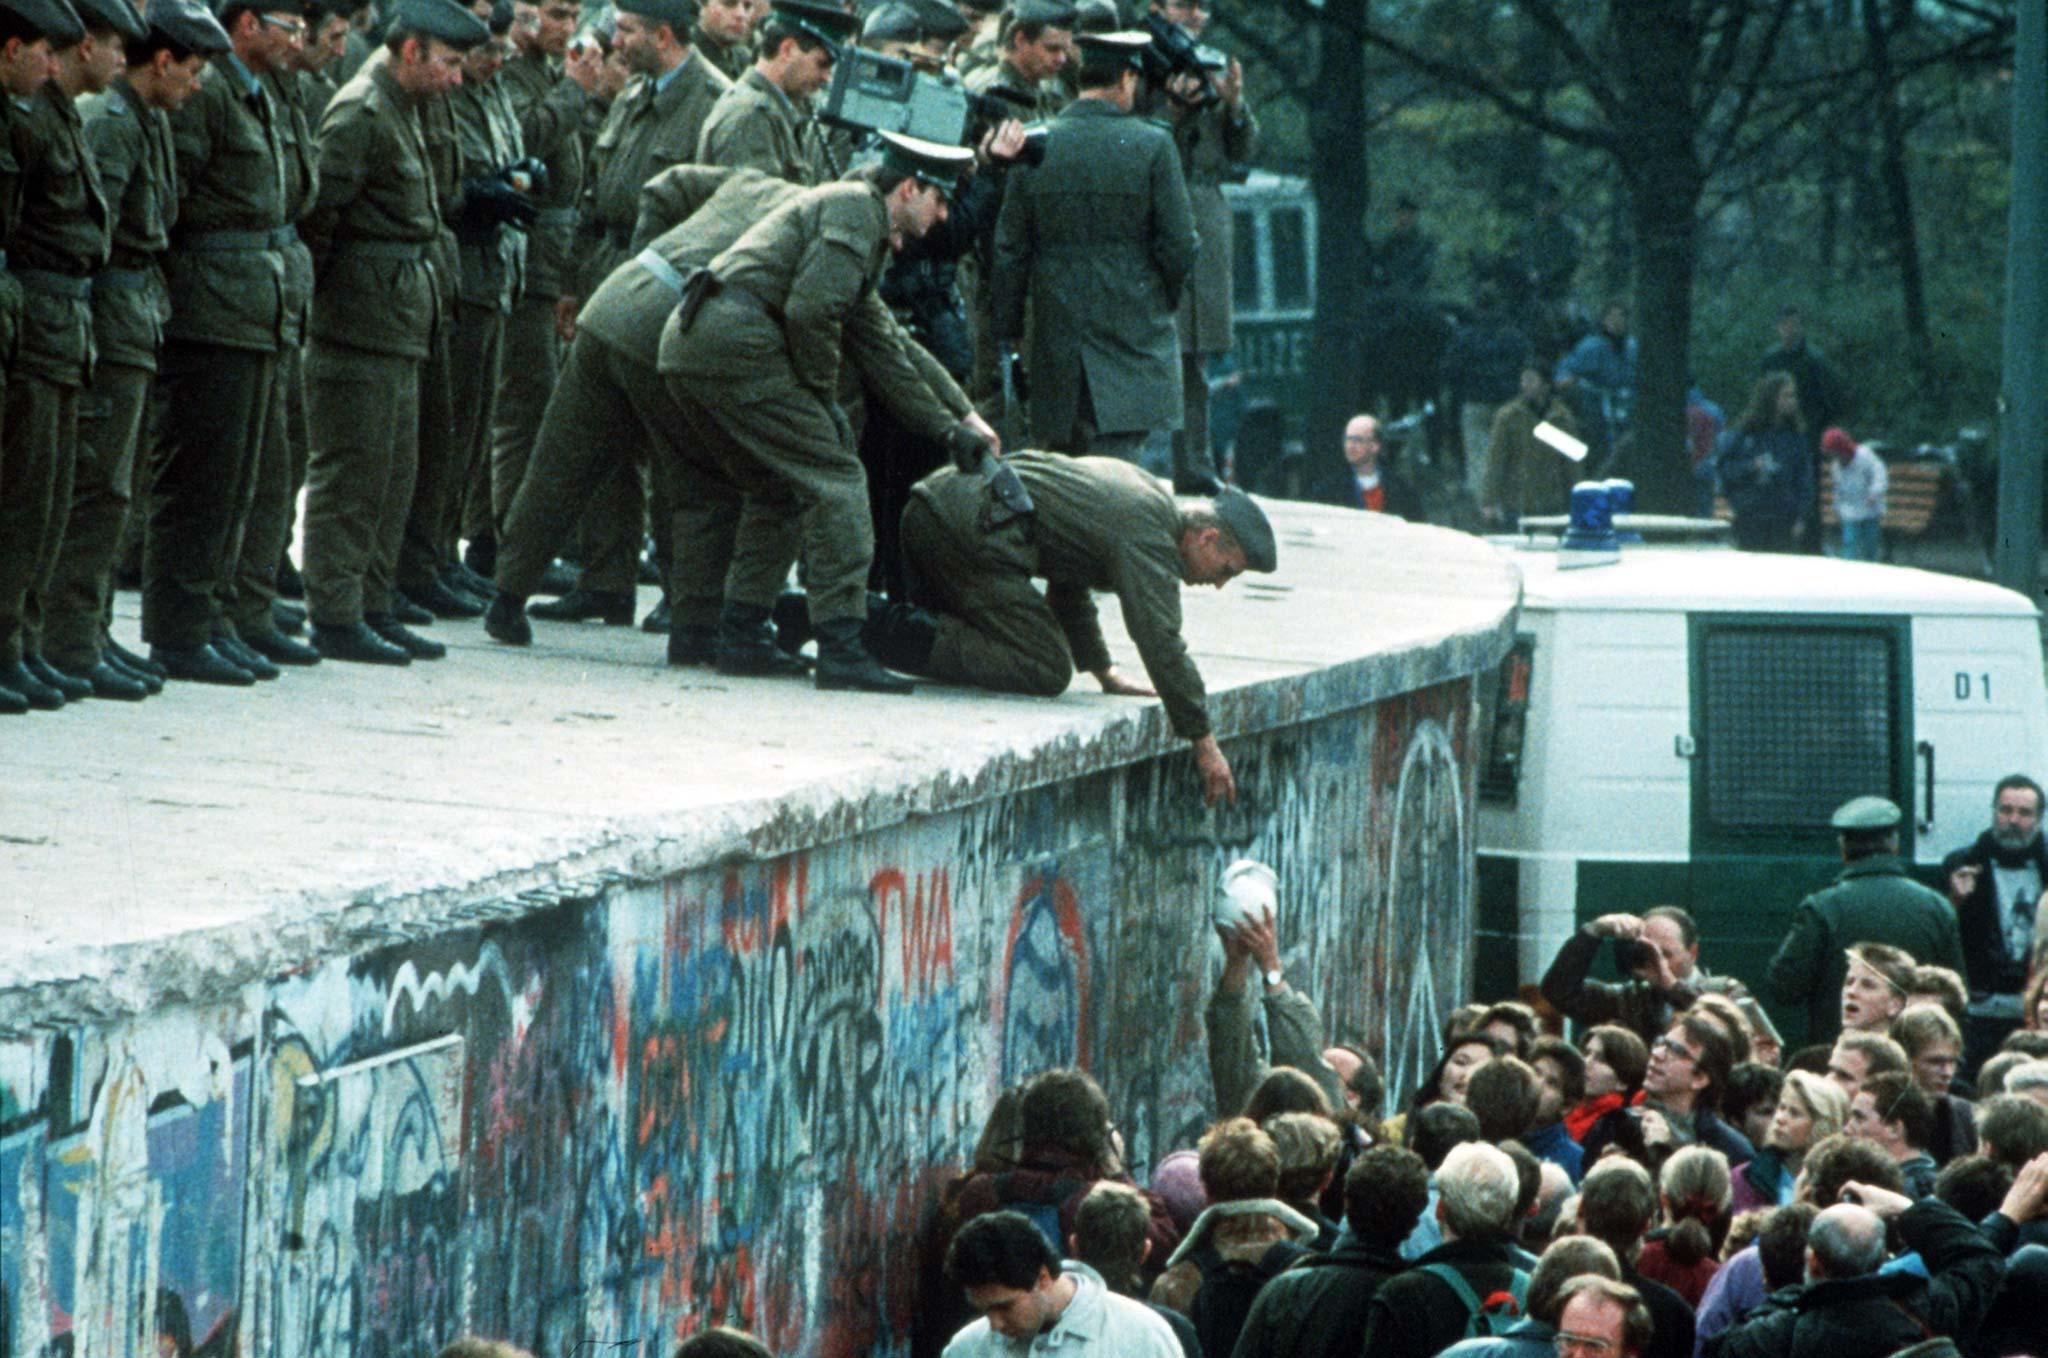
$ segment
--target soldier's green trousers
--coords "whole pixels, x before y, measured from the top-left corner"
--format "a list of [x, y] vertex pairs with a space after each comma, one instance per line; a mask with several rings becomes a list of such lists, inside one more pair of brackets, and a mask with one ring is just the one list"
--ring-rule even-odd
[[61, 668], [82, 673], [100, 662], [104, 620], [110, 601], [117, 553], [130, 512], [135, 459], [144, 432], [154, 372], [123, 364], [99, 364], [79, 403], [77, 458], [68, 520], [44, 606], [42, 647], [45, 657]]
[[294, 525], [297, 493], [305, 477], [303, 445], [305, 430], [303, 352], [295, 346], [281, 354], [275, 371], [272, 398], [254, 478], [252, 503], [235, 550], [235, 568], [226, 599], [227, 617], [239, 634], [262, 633], [275, 629], [270, 606], [277, 597], [276, 576]]
[[901, 523], [903, 550], [918, 599], [941, 614], [927, 671], [932, 678], [999, 691], [1053, 697], [1067, 690], [1075, 667], [1064, 634], [1044, 595], [1033, 584], [1028, 520], [1019, 520], [991, 531], [956, 524], [954, 516], [941, 516], [922, 495], [913, 495], [903, 512]]
[[505, 323], [502, 364], [490, 454], [490, 507], [495, 537], [502, 542], [514, 499], [524, 478], [543, 417], [558, 378], [561, 352], [551, 299], [530, 297], [519, 300]]
[[0, 526], [0, 663], [15, 663], [37, 648], [41, 615], [40, 594], [54, 566], [66, 524], [76, 446], [78, 389], [18, 371], [10, 374], [5, 397], [4, 434], [0, 434]]
[[315, 339], [307, 356], [307, 384], [311, 446], [308, 471], [303, 573], [310, 615], [317, 625], [346, 625], [389, 610], [398, 556], [412, 500], [418, 455], [421, 360], [348, 349]]

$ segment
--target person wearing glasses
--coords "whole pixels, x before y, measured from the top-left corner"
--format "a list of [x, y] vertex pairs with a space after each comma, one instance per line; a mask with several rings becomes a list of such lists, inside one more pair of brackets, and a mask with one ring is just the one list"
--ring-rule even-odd
[[1630, 1285], [1594, 1275], [1583, 1275], [1566, 1283], [1553, 1346], [1557, 1358], [1636, 1358], [1649, 1344], [1652, 1333], [1651, 1315], [1639, 1292]]
[[1731, 1041], [1719, 1024], [1697, 1012], [1680, 1014], [1652, 1046], [1643, 1081], [1642, 1102], [1607, 1113], [1588, 1134], [1584, 1143], [1585, 1163], [1596, 1163], [1608, 1145], [1616, 1144], [1633, 1157], [1652, 1167], [1681, 1145], [1702, 1144], [1721, 1151], [1733, 1165], [1751, 1160], [1755, 1150], [1747, 1137], [1718, 1116], [1719, 1102], [1733, 1065]]

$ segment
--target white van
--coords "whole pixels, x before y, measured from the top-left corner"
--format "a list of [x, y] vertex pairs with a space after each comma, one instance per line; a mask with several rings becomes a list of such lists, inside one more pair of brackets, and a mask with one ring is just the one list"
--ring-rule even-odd
[[[1576, 925], [1607, 912], [1681, 903], [1697, 917], [1711, 969], [1759, 980], [1802, 896], [1831, 880], [1841, 867], [1829, 815], [1854, 795], [1885, 794], [1908, 811], [1901, 850], [1930, 883], [1942, 857], [1987, 827], [1992, 785], [2009, 771], [2048, 776], [2048, 723], [2039, 614], [2028, 598], [1996, 586], [1907, 568], [1798, 556], [1659, 546], [1626, 547], [1614, 564], [1562, 570], [1558, 551], [1511, 539], [1525, 587], [1517, 644], [1503, 665], [1493, 699], [1491, 748], [1480, 778], [1476, 994], [1498, 996], [1535, 983]], [[1795, 1006], [1772, 1006], [1790, 1041], [1802, 1026]]]

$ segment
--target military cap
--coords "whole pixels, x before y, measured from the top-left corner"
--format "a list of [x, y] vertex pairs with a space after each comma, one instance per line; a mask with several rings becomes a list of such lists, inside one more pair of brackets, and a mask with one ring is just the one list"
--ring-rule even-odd
[[1235, 487], [1226, 487], [1213, 498], [1215, 513], [1245, 554], [1248, 570], [1271, 574], [1277, 567], [1277, 550], [1272, 528], [1264, 512], [1251, 497]]
[[1121, 27], [1121, 18], [1114, 0], [1081, 0], [1076, 9], [1075, 33], [1099, 33], [1115, 31]]
[[496, 0], [486, 21], [486, 25], [491, 35], [500, 36], [510, 31], [514, 21], [514, 7], [511, 0]]
[[1077, 16], [1074, 6], [1062, 0], [1014, 0], [1010, 7], [1010, 21], [1013, 26], [1026, 25], [1044, 25], [1061, 28], [1074, 28]]
[[889, 41], [916, 42], [923, 36], [923, 29], [917, 13], [908, 3], [894, 0], [876, 7], [869, 12], [861, 27], [860, 37], [865, 42], [884, 42]]
[[438, 40], [460, 50], [472, 48], [486, 41], [490, 36], [488, 27], [482, 20], [453, 0], [394, 0], [387, 6], [391, 15], [389, 32], [400, 34], [416, 34]]
[[922, 182], [949, 191], [956, 185], [960, 177], [974, 162], [974, 152], [966, 147], [948, 145], [883, 129], [876, 134], [883, 143], [883, 169], [910, 176]]
[[1145, 32], [1124, 30], [1104, 33], [1082, 32], [1074, 40], [1083, 61], [1088, 65], [1125, 66], [1129, 69], [1143, 71], [1143, 53], [1151, 44], [1151, 36]]
[[804, 33], [832, 48], [853, 40], [860, 31], [860, 21], [857, 16], [833, 5], [799, 0], [771, 0], [770, 16], [785, 27]]
[[74, 10], [85, 25], [111, 29], [127, 40], [139, 41], [147, 35], [148, 30], [141, 14], [129, 0], [73, 0]]
[[0, 0], [0, 6], [29, 26], [59, 49], [75, 44], [84, 37], [84, 27], [66, 0]]
[[925, 38], [940, 41], [952, 41], [967, 32], [969, 25], [955, 6], [940, 0], [907, 0], [908, 6], [917, 17], [919, 25]]
[[303, 15], [304, 11], [302, 0], [210, 0], [213, 5], [215, 14], [226, 24], [229, 16], [244, 11], [298, 15]]
[[149, 28], [183, 51], [205, 54], [221, 53], [231, 49], [231, 42], [225, 30], [205, 5], [196, 0], [148, 0], [143, 17]]
[[1848, 833], [1885, 831], [1897, 828], [1904, 817], [1900, 807], [1889, 799], [1878, 796], [1859, 796], [1844, 803], [1836, 809], [1831, 819], [1831, 825], [1836, 831]]
[[677, 35], [687, 35], [698, 16], [698, 7], [694, 0], [617, 0], [617, 9], [668, 27]]

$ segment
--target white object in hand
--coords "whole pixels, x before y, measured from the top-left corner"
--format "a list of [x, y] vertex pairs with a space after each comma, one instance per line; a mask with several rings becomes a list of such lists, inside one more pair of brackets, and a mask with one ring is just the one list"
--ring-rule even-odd
[[1535, 426], [1532, 436], [1573, 462], [1583, 462], [1589, 452], [1589, 445], [1548, 421], [1541, 421]]
[[1212, 917], [1216, 928], [1228, 931], [1246, 923], [1255, 922], [1269, 911], [1277, 916], [1277, 874], [1268, 866], [1255, 860], [1243, 859], [1231, 864], [1223, 873]]

